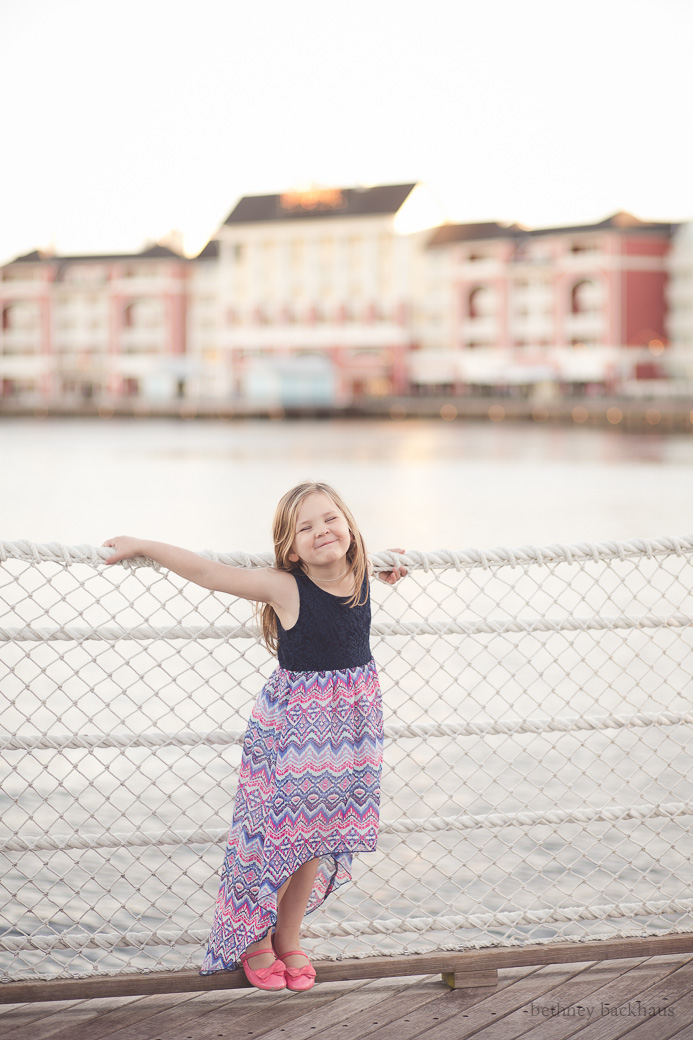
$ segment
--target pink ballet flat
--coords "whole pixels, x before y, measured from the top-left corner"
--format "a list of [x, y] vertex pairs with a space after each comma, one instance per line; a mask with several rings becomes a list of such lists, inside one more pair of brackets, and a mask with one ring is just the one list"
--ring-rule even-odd
[[[286, 983], [286, 988], [293, 991], [306, 991], [313, 987], [316, 973], [309, 959], [308, 964], [304, 966], [296, 967], [290, 967], [284, 963], [284, 967]], [[283, 958], [295, 954], [306, 957], [308, 959], [306, 954], [300, 950], [293, 950], [277, 956], [283, 963]]]
[[247, 980], [255, 987], [262, 990], [275, 991], [285, 989], [286, 985], [285, 973], [286, 967], [278, 957], [269, 967], [261, 968], [256, 971], [250, 968], [248, 961], [262, 953], [273, 952], [268, 950], [261, 950], [249, 955], [243, 953], [240, 958]]

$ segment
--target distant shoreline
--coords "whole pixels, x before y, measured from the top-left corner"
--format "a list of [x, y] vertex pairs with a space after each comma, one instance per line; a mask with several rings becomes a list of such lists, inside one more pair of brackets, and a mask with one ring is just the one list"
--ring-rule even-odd
[[393, 421], [424, 418], [452, 422], [468, 420], [492, 422], [532, 422], [538, 425], [555, 424], [608, 427], [651, 432], [693, 432], [693, 397], [657, 399], [640, 399], [612, 397], [587, 397], [543, 400], [508, 397], [431, 396], [402, 396], [384, 399], [373, 398], [344, 407], [287, 404], [283, 406], [240, 401], [230, 402], [209, 401], [147, 402], [122, 399], [81, 404], [49, 403], [36, 405], [12, 401], [0, 402], [0, 418], [28, 417], [41, 418], [75, 417], [153, 419], [231, 419], [263, 418], [273, 421], [310, 418], [329, 419], [382, 419]]

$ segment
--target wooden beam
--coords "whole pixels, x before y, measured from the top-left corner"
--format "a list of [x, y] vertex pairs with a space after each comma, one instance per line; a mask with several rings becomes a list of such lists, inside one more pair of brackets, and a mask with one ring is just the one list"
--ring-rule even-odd
[[442, 972], [442, 981], [452, 989], [460, 988], [495, 987], [498, 983], [498, 969], [485, 969], [480, 971]]
[[[455, 987], [495, 985], [499, 968], [678, 954], [693, 954], [693, 933], [617, 939], [541, 944], [505, 948], [497, 947], [456, 952], [437, 952], [421, 955], [345, 959], [338, 961], [315, 961], [316, 981], [320, 982], [440, 974], [446, 983]], [[157, 972], [110, 976], [94, 976], [82, 979], [33, 980], [0, 984], [0, 1003], [20, 1003], [36, 1001], [88, 999], [104, 997], [207, 991], [250, 987], [242, 970], [201, 976], [195, 971]]]

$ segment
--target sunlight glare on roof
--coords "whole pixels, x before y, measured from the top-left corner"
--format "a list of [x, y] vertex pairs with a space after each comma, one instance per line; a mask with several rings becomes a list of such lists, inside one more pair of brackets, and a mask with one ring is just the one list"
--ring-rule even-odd
[[405, 235], [437, 226], [445, 221], [446, 216], [442, 205], [434, 193], [427, 185], [419, 183], [411, 192], [402, 206], [395, 216], [393, 225], [395, 233]]

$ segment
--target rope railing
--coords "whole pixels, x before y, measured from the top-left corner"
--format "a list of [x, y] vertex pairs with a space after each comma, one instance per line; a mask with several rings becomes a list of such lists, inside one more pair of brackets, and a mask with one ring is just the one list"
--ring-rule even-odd
[[[393, 725], [385, 727], [384, 736], [386, 742], [409, 737], [460, 736], [531, 733], [564, 733], [583, 730], [601, 730], [640, 727], [654, 727], [693, 724], [693, 712], [661, 712], [579, 717], [520, 719], [508, 719], [485, 723], [464, 723]], [[219, 745], [229, 746], [243, 744], [244, 732], [216, 731], [198, 734], [191, 731], [181, 731], [175, 734], [153, 732], [136, 735], [127, 733], [40, 736], [36, 737], [0, 737], [0, 751], [73, 750], [77, 749], [146, 747], [152, 749], [159, 747], [189, 747]]]
[[[633, 628], [684, 627], [693, 625], [693, 618], [682, 614], [676, 614], [668, 617], [645, 615], [638, 617], [573, 618], [559, 619], [540, 618], [524, 619], [506, 619], [479, 621], [457, 621], [434, 623], [427, 621], [406, 623], [376, 624], [372, 625], [372, 634], [378, 636], [407, 635], [463, 635], [517, 633], [523, 632], [600, 631]], [[224, 626], [154, 628], [150, 626], [139, 626], [131, 629], [107, 627], [97, 629], [73, 628], [40, 629], [29, 627], [0, 629], [0, 642], [49, 642], [53, 641], [80, 642], [87, 640], [119, 642], [125, 639], [151, 640], [164, 638], [168, 640], [187, 639], [255, 639], [258, 635], [257, 626], [244, 625], [232, 627]]]
[[[524, 811], [515, 813], [476, 815], [460, 815], [455, 817], [403, 818], [381, 824], [380, 834], [433, 833], [443, 831], [460, 831], [478, 828], [495, 829], [506, 827], [530, 827], [542, 824], [584, 823], [597, 821], [642, 820], [663, 817], [675, 818], [684, 815], [693, 815], [693, 802], [662, 805], [640, 805], [628, 807], [607, 807], [597, 810], [554, 811], [543, 813]], [[227, 831], [222, 828], [182, 831], [168, 830], [157, 833], [140, 831], [96, 834], [49, 835], [38, 837], [13, 838], [0, 841], [0, 852], [11, 852], [111, 848], [131, 848], [172, 844], [219, 844], [225, 839]]]
[[[376, 571], [403, 561], [410, 574], [394, 587], [374, 582], [372, 644], [380, 674], [385, 716], [385, 758], [378, 851], [354, 858], [354, 880], [304, 921], [305, 949], [324, 960], [645, 935], [692, 933], [688, 872], [693, 791], [689, 751], [693, 722], [693, 537], [506, 549], [371, 554]], [[111, 549], [0, 541], [0, 742], [3, 773], [0, 799], [0, 963], [5, 981], [197, 967], [209, 932], [247, 717], [276, 660], [262, 647], [248, 602], [202, 589], [142, 558], [106, 567]], [[270, 554], [204, 552], [200, 555], [236, 566], [261, 567], [274, 563]]]

